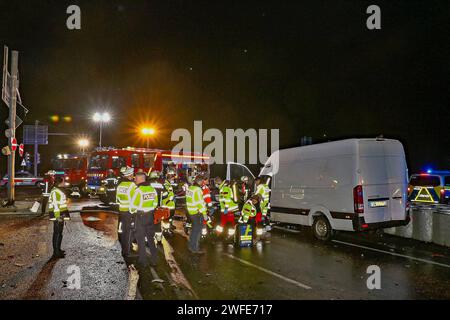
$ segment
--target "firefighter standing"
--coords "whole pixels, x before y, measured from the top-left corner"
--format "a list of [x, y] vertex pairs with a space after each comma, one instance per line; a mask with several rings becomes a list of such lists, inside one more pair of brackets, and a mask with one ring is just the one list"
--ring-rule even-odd
[[146, 174], [142, 172], [138, 172], [135, 177], [136, 188], [130, 206], [131, 212], [136, 215], [136, 235], [138, 246], [138, 263], [143, 267], [147, 266], [145, 243], [145, 239], [147, 239], [147, 243], [151, 254], [150, 265], [156, 266], [157, 260], [157, 250], [154, 239], [155, 235], [154, 212], [158, 205], [158, 195], [154, 187], [151, 186], [146, 180]]
[[261, 197], [261, 203], [260, 203], [262, 215], [265, 221], [266, 224], [267, 222], [267, 215], [269, 211], [270, 207], [270, 194], [271, 190], [266, 179], [266, 181], [259, 180], [262, 181], [257, 185], [256, 190], [256, 194], [259, 194]]
[[203, 193], [201, 187], [203, 178], [199, 176], [194, 179], [194, 184], [189, 187], [186, 192], [186, 204], [189, 216], [192, 222], [192, 229], [190, 234], [189, 243], [189, 250], [193, 253], [198, 254], [202, 254], [205, 252], [200, 250], [199, 243], [203, 226], [203, 221], [209, 221], [209, 217], [207, 214], [207, 206], [203, 198]]
[[164, 187], [164, 191], [162, 192], [161, 199], [162, 197], [161, 203], [161, 207], [168, 208], [170, 211], [170, 222], [175, 212], [175, 195], [173, 187], [174, 182], [175, 172], [171, 170], [169, 170], [166, 175], [166, 179], [163, 186]]
[[131, 242], [132, 215], [130, 211], [130, 203], [135, 191], [136, 187], [135, 183], [133, 181], [133, 176], [134, 172], [133, 168], [129, 167], [122, 167], [121, 172], [122, 178], [121, 176], [120, 182], [117, 188], [116, 197], [116, 204], [118, 204], [119, 216], [119, 224], [118, 228], [119, 240], [122, 246], [122, 256], [128, 256], [130, 252]]
[[220, 233], [222, 232], [228, 223], [231, 223], [234, 227], [235, 219], [235, 214], [239, 208], [237, 202], [237, 196], [235, 188], [235, 185], [232, 185], [229, 180], [224, 180], [220, 186], [219, 200], [221, 213], [220, 224], [216, 227], [216, 231]]
[[61, 249], [61, 245], [63, 236], [64, 222], [66, 220], [70, 220], [67, 204], [67, 198], [64, 192], [59, 188], [63, 186], [64, 181], [62, 177], [55, 177], [55, 183], [50, 193], [49, 198], [49, 213], [50, 219], [54, 224], [52, 241], [53, 247], [53, 254], [52, 258], [65, 258], [65, 252]]

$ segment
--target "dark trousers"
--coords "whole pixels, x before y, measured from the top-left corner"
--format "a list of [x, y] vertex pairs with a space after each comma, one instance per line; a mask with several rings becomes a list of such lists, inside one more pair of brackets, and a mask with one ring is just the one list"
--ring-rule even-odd
[[199, 244], [203, 227], [203, 218], [201, 214], [196, 214], [190, 216], [192, 227], [189, 240], [189, 248], [193, 251], [198, 251], [201, 249], [200, 248]]
[[136, 235], [138, 246], [138, 256], [139, 254], [138, 263], [143, 265], [147, 265], [145, 238], [147, 238], [147, 244], [150, 250], [151, 256], [151, 263], [156, 265], [157, 261], [157, 250], [154, 237], [155, 235], [155, 226], [153, 222], [154, 217], [153, 212], [147, 213], [138, 212], [136, 215]]
[[53, 237], [52, 241], [53, 245], [53, 253], [56, 254], [56, 253], [60, 253], [61, 249], [61, 245], [63, 236], [64, 222], [63, 220], [55, 220], [54, 222], [53, 233]]
[[121, 223], [121, 225], [122, 233], [117, 234], [122, 247], [122, 255], [127, 257], [130, 253], [131, 247], [131, 225], [132, 217], [130, 213], [128, 212], [120, 212], [119, 215], [119, 223]]

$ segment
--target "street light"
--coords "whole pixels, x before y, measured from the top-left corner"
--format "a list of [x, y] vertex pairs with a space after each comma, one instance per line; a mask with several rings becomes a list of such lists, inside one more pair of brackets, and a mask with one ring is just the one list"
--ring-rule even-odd
[[83, 154], [85, 153], [85, 148], [89, 146], [90, 143], [88, 139], [82, 138], [80, 138], [77, 142]]
[[150, 136], [154, 135], [156, 131], [154, 130], [156, 129], [152, 128], [145, 127], [141, 129], [141, 133], [145, 138], [146, 136], [146, 147], [149, 148], [149, 140]]
[[100, 126], [99, 143], [100, 148], [102, 145], [102, 131], [103, 123], [106, 123], [110, 121], [111, 119], [111, 118], [110, 114], [106, 112], [100, 113], [96, 112], [93, 116], [93, 121], [95, 122], [99, 122]]

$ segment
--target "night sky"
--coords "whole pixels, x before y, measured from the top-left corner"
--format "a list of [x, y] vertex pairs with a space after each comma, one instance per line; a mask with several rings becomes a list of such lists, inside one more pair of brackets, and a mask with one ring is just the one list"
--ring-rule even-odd
[[[0, 44], [19, 51], [20, 91], [24, 104], [31, 110], [24, 122], [32, 124], [36, 119], [48, 124], [50, 114], [71, 115], [74, 121], [50, 126], [50, 132], [71, 133], [75, 135], [50, 138], [50, 145], [41, 147], [45, 170], [49, 157], [59, 152], [76, 152], [74, 141], [79, 134], [89, 134], [94, 142], [98, 139], [97, 128], [90, 119], [94, 111], [110, 110], [115, 120], [104, 131], [104, 145], [125, 146], [144, 146], [143, 140], [136, 140], [135, 127], [146, 121], [153, 122], [160, 132], [151, 145], [162, 148], [171, 148], [170, 133], [177, 128], [192, 128], [194, 120], [203, 120], [203, 128], [279, 128], [281, 147], [299, 144], [301, 136], [312, 136], [315, 142], [351, 137], [373, 137], [382, 134], [386, 137], [399, 139], [405, 146], [410, 172], [427, 167], [450, 169], [450, 89], [450, 3], [446, 1], [198, 1], [167, 0], [163, 1], [124, 1], [0, 0]], [[66, 7], [71, 4], [80, 5], [82, 15], [82, 30], [71, 31], [66, 28]], [[382, 13], [382, 29], [373, 31], [366, 29], [366, 7], [371, 4], [380, 5]], [[0, 110], [2, 146], [8, 143], [3, 134], [8, 107], [2, 103]], [[0, 172], [6, 172], [6, 157], [2, 156]], [[17, 133], [20, 141], [21, 131], [20, 126]]]

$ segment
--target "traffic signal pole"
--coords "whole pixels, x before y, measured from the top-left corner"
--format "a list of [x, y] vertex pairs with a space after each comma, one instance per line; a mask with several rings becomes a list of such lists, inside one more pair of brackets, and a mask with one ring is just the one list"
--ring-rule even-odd
[[15, 186], [14, 182], [15, 174], [15, 152], [12, 147], [12, 141], [15, 136], [16, 120], [16, 101], [18, 74], [18, 51], [12, 51], [11, 64], [11, 83], [9, 117], [9, 127], [10, 133], [9, 144], [10, 154], [8, 158], [8, 187], [7, 192], [8, 200], [8, 204], [13, 205], [15, 200]]

